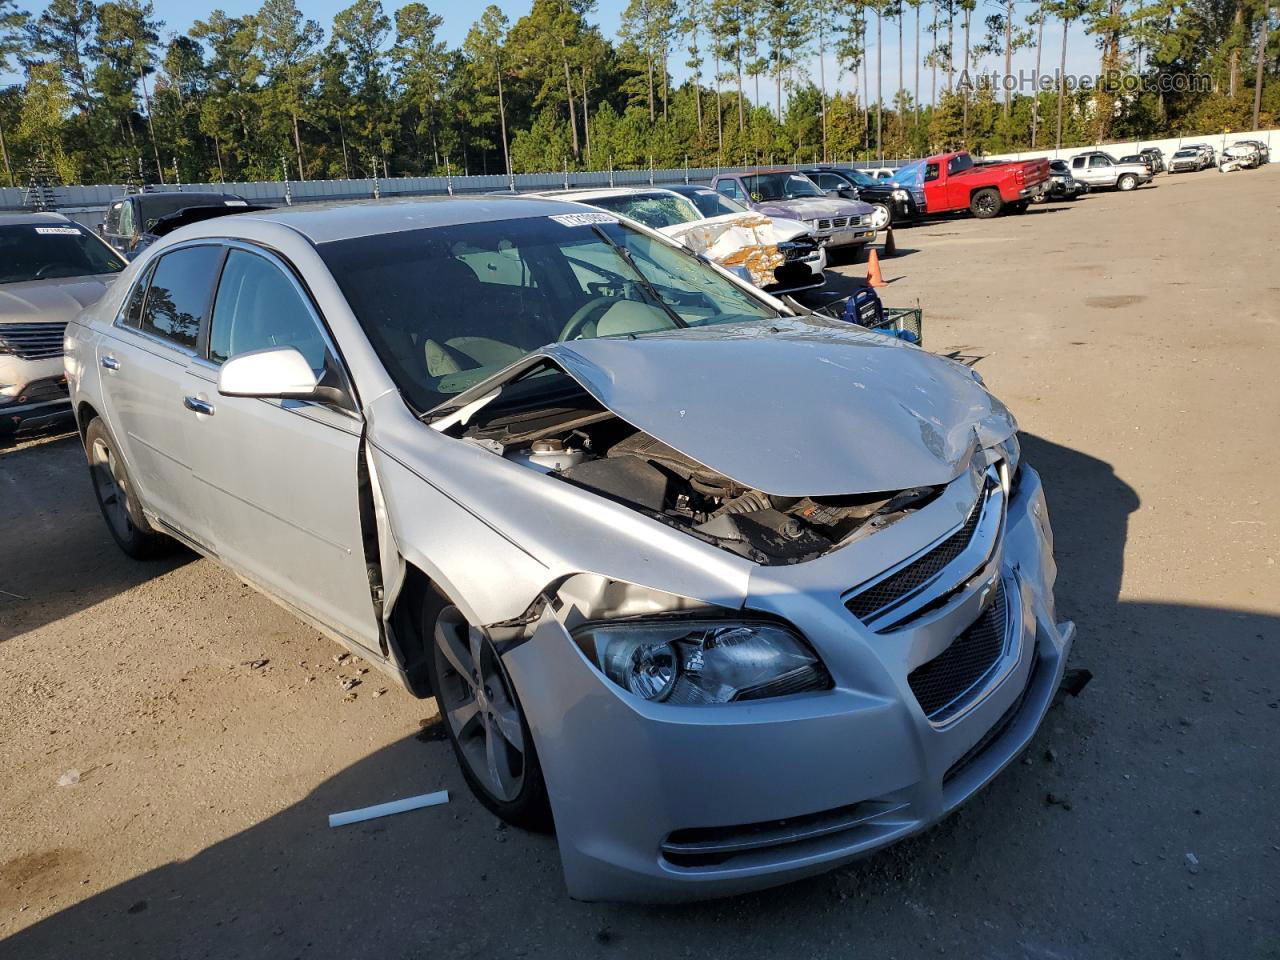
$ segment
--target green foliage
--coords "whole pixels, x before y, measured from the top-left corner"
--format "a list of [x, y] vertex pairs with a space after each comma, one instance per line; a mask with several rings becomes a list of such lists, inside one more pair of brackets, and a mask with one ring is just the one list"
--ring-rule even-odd
[[[429, 2], [355, 0], [326, 26], [304, 17], [296, 0], [261, 0], [258, 10], [238, 15], [212, 9], [184, 35], [166, 35], [148, 0], [51, 0], [35, 17], [23, 12], [20, 0], [0, 0], [0, 70], [22, 70], [22, 83], [0, 91], [0, 183], [19, 181], [38, 159], [68, 181], [201, 180], [498, 172], [511, 172], [713, 165], [912, 156], [960, 147], [991, 153], [1030, 148], [1034, 112], [1038, 147], [1055, 145], [1059, 107], [1058, 91], [1013, 93], [952, 85], [951, 68], [1000, 69], [1012, 51], [1032, 47], [1045, 73], [1056, 69], [1063, 21], [1083, 27], [1097, 44], [1099, 69], [1116, 68], [1149, 79], [1172, 73], [1210, 75], [1213, 89], [1069, 92], [1062, 99], [1062, 144], [1251, 128], [1255, 67], [1263, 56], [1259, 123], [1272, 124], [1280, 110], [1280, 31], [1273, 23], [1266, 51], [1257, 49], [1268, 9], [1265, 0], [1042, 0], [1017, 7], [1006, 0], [857, 0], [841, 6], [801, 0], [629, 0], [617, 38], [605, 38], [590, 21], [595, 0], [532, 0], [528, 13], [511, 23], [496, 4], [484, 8], [456, 50], [440, 40], [441, 18]], [[905, 37], [904, 86], [920, 73], [920, 101], [898, 85], [897, 73], [874, 48], [880, 33]], [[678, 87], [670, 78], [675, 63], [691, 73]], [[911, 38], [918, 13], [922, 28], [918, 52]], [[814, 48], [828, 54], [819, 69]]]

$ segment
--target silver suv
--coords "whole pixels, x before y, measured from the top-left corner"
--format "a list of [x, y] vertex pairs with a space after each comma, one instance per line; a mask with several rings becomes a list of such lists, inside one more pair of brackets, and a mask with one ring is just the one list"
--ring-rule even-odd
[[1073, 156], [1070, 162], [1070, 172], [1075, 179], [1084, 183], [1091, 189], [1116, 189], [1122, 191], [1130, 191], [1151, 180], [1153, 175], [1146, 162], [1121, 162], [1103, 151], [1093, 151]]
[[1058, 689], [1075, 629], [1055, 615], [1052, 537], [1040, 477], [1022, 461], [1014, 419], [966, 366], [841, 322], [800, 315], [646, 227], [561, 201], [487, 196], [241, 214], [179, 229], [140, 254], [114, 290], [68, 329], [68, 374], [95, 490], [114, 538], [129, 555], [146, 556], [177, 540], [213, 558], [422, 696], [434, 694], [463, 773], [481, 803], [522, 826], [555, 824], [569, 893], [584, 899], [670, 900], [734, 893], [824, 870], [934, 824], [990, 781], [1031, 740]]
[[116, 275], [125, 268], [127, 262], [87, 229], [57, 213], [0, 214], [0, 433], [24, 432], [67, 419], [70, 409], [62, 360], [65, 324], [102, 295]]

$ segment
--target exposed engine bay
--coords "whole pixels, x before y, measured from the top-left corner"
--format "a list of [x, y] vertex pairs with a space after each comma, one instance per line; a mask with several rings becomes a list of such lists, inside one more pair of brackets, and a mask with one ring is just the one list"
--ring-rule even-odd
[[455, 424], [446, 431], [521, 464], [616, 501], [762, 565], [807, 561], [881, 528], [930, 502], [943, 488], [927, 487], [843, 497], [779, 497], [741, 485], [622, 420], [595, 401], [585, 390], [561, 374], [562, 387], [549, 403], [544, 391], [536, 404], [511, 403], [505, 396], [482, 408], [464, 424]]

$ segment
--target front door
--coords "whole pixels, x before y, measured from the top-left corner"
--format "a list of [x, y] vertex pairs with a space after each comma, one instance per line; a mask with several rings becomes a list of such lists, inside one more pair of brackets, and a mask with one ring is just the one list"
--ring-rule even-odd
[[301, 351], [318, 375], [345, 383], [338, 358], [309, 298], [284, 263], [265, 252], [236, 247], [229, 252], [214, 304], [205, 356], [192, 365], [188, 389], [201, 410], [188, 413], [194, 473], [204, 498], [217, 554], [233, 569], [376, 655], [380, 635], [371, 596], [360, 520], [359, 461], [363, 423], [355, 413], [320, 403], [221, 396], [216, 387], [220, 364], [243, 352], [290, 345]]
[[180, 247], [158, 258], [136, 285], [110, 334], [99, 341], [97, 358], [101, 371], [107, 421], [124, 455], [143, 504], [172, 528], [203, 546], [208, 546], [207, 528], [193, 484], [190, 467], [190, 442], [184, 385], [187, 370], [196, 354], [200, 330], [208, 311], [224, 250], [215, 244]]

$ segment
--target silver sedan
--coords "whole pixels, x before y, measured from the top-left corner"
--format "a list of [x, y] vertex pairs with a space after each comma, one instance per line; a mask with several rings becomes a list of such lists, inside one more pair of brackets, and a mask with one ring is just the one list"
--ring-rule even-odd
[[1052, 538], [1039, 475], [1021, 460], [1015, 420], [969, 369], [891, 338], [789, 309], [654, 232], [572, 203], [509, 196], [353, 205], [241, 215], [182, 228], [141, 254], [107, 296], [68, 329], [67, 372], [95, 489], [114, 538], [133, 557], [149, 556], [178, 541], [215, 559], [422, 696], [435, 695], [464, 775], [481, 803], [516, 825], [556, 828], [569, 894], [584, 899], [674, 900], [730, 894], [822, 871], [933, 824], [989, 782], [1031, 739], [1058, 688], [1075, 629], [1054, 612]]

